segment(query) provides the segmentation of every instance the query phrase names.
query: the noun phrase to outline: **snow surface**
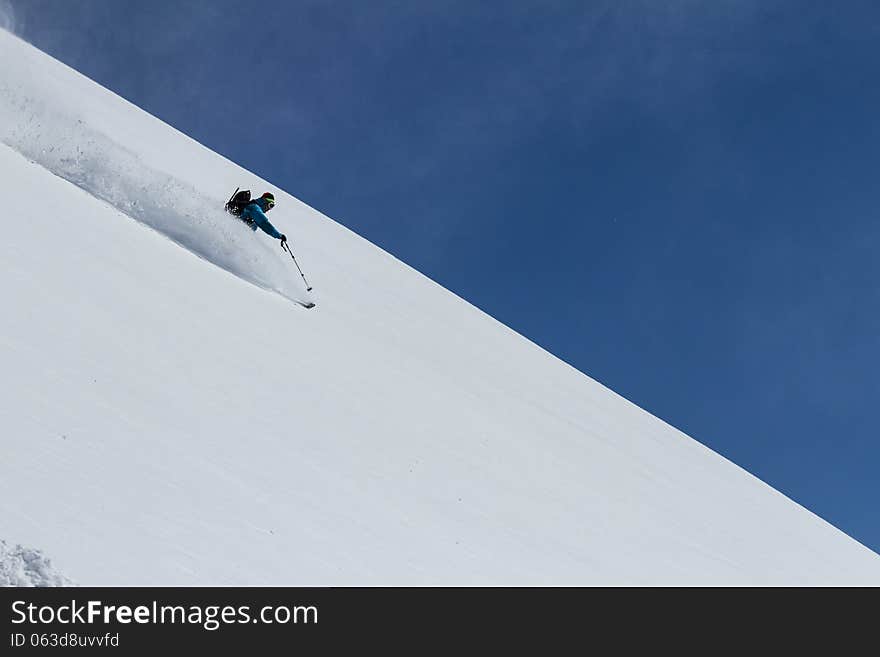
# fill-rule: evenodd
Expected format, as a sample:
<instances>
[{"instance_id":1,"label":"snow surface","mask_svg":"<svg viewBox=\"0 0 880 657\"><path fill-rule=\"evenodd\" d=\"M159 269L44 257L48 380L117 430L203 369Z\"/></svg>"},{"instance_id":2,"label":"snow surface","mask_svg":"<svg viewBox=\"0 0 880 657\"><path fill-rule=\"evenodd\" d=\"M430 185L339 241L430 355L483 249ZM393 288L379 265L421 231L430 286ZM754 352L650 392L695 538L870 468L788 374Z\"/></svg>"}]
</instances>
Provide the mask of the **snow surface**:
<instances>
[{"instance_id":1,"label":"snow surface","mask_svg":"<svg viewBox=\"0 0 880 657\"><path fill-rule=\"evenodd\" d=\"M17 545L13 547L9 547L4 540L0 540L0 586L8 587L59 586L71 586L72 582L54 569L50 560L38 550Z\"/></svg>"},{"instance_id":2,"label":"snow surface","mask_svg":"<svg viewBox=\"0 0 880 657\"><path fill-rule=\"evenodd\" d=\"M0 173L8 228L0 246L0 538L42 547L67 577L86 585L409 585L424 584L751 585L880 584L880 557L732 463L600 385L338 224L7 33L0 31ZM298 274L275 240L248 230L222 213L222 204L238 185L277 194L272 220L287 236L316 293L317 308L306 311L288 299L309 299ZM42 564L15 582L54 580ZM2 548L14 564L33 563L26 550ZM27 567L3 565L4 572L27 572Z\"/></svg>"}]
</instances>

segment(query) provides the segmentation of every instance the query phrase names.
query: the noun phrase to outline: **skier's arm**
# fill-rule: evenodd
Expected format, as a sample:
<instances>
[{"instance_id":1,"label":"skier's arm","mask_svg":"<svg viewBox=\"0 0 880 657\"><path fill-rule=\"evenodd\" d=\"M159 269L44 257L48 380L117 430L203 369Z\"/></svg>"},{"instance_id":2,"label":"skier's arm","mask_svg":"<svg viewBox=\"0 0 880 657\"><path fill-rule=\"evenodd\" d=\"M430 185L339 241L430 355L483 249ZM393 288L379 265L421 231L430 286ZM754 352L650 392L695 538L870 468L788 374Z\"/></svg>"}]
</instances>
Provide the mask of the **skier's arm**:
<instances>
[{"instance_id":1,"label":"skier's arm","mask_svg":"<svg viewBox=\"0 0 880 657\"><path fill-rule=\"evenodd\" d=\"M282 235L271 223L261 209L256 205L251 208L251 214L257 226L258 226L266 233L276 239L281 239Z\"/></svg>"},{"instance_id":2,"label":"skier's arm","mask_svg":"<svg viewBox=\"0 0 880 657\"><path fill-rule=\"evenodd\" d=\"M266 218L265 221L260 224L260 228L265 232L271 236L276 239L281 239L282 235Z\"/></svg>"}]
</instances>

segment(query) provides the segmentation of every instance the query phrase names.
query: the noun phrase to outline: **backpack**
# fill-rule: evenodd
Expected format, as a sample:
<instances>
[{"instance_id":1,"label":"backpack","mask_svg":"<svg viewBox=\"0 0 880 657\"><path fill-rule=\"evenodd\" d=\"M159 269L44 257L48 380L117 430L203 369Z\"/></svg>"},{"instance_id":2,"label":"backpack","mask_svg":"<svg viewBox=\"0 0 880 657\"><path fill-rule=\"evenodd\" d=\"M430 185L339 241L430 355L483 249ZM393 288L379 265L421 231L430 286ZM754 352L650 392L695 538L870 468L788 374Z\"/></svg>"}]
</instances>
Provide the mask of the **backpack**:
<instances>
[{"instance_id":1,"label":"backpack","mask_svg":"<svg viewBox=\"0 0 880 657\"><path fill-rule=\"evenodd\" d=\"M245 207L251 202L251 194L250 190L241 190L240 192L238 187L224 207L226 211L236 216L240 216Z\"/></svg>"}]
</instances>

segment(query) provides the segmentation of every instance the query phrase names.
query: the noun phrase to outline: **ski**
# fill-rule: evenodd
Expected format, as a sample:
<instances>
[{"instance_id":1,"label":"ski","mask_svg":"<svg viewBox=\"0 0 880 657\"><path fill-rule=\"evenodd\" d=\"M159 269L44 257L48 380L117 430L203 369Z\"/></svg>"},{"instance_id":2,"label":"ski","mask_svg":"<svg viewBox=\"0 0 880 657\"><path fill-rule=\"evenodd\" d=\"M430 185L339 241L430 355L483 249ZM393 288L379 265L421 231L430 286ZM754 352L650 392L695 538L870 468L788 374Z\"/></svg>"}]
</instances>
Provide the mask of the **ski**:
<instances>
[{"instance_id":1,"label":"ski","mask_svg":"<svg viewBox=\"0 0 880 657\"><path fill-rule=\"evenodd\" d=\"M316 304L312 302L304 302L296 300L293 301L302 307L308 309L315 308Z\"/></svg>"}]
</instances>

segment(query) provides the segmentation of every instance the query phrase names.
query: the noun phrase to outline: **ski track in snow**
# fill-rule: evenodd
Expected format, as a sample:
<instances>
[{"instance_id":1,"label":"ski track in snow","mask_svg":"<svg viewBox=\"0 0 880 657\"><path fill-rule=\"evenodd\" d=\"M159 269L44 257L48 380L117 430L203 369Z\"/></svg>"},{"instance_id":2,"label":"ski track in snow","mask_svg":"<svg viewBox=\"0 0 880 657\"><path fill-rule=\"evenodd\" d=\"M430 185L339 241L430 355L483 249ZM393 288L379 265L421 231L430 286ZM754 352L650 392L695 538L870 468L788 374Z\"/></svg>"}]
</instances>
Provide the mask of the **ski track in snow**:
<instances>
[{"instance_id":1,"label":"ski track in snow","mask_svg":"<svg viewBox=\"0 0 880 657\"><path fill-rule=\"evenodd\" d=\"M40 550L17 545L10 547L4 540L0 539L0 586L9 587L34 587L69 586L74 583L55 569L50 561Z\"/></svg>"},{"instance_id":2,"label":"ski track in snow","mask_svg":"<svg viewBox=\"0 0 880 657\"><path fill-rule=\"evenodd\" d=\"M278 242L252 230L226 213L221 207L227 199L209 195L178 179L146 164L138 155L72 115L58 111L33 98L17 98L14 90L0 85L0 127L0 140L29 159L56 175L69 181L132 218L158 231L198 256L261 288L274 291L294 301L308 301L308 296L291 270L291 265L279 256Z\"/></svg>"}]
</instances>

